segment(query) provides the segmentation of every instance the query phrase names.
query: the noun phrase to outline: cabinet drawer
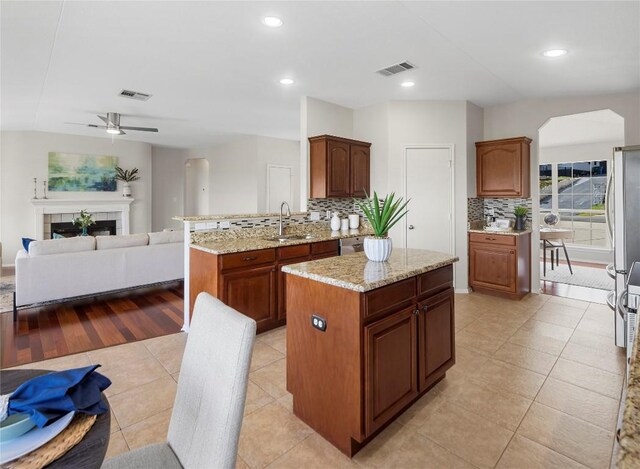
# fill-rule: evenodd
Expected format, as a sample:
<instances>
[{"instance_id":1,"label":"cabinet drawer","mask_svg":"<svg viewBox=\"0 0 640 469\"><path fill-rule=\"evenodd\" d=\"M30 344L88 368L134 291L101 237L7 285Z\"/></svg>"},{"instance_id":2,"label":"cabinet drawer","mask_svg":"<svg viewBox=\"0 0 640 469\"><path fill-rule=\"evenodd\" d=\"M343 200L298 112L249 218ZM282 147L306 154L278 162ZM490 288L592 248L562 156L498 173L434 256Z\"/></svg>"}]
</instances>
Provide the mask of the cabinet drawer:
<instances>
[{"instance_id":1,"label":"cabinet drawer","mask_svg":"<svg viewBox=\"0 0 640 469\"><path fill-rule=\"evenodd\" d=\"M298 245L290 246L278 248L278 259L289 259L308 256L310 253L310 244L302 244Z\"/></svg>"},{"instance_id":2,"label":"cabinet drawer","mask_svg":"<svg viewBox=\"0 0 640 469\"><path fill-rule=\"evenodd\" d=\"M416 293L416 282L414 277L406 280L395 283L391 285L379 288L366 293L364 305L364 317L367 318L386 312L398 309L411 304L414 302Z\"/></svg>"},{"instance_id":3,"label":"cabinet drawer","mask_svg":"<svg viewBox=\"0 0 640 469\"><path fill-rule=\"evenodd\" d=\"M221 256L221 269L224 270L232 269L275 262L275 249L266 249L262 250L250 251L240 253L228 254Z\"/></svg>"},{"instance_id":4,"label":"cabinet drawer","mask_svg":"<svg viewBox=\"0 0 640 469\"><path fill-rule=\"evenodd\" d=\"M418 295L421 296L427 294L435 294L452 286L453 282L453 265L449 265L423 274L418 277Z\"/></svg>"},{"instance_id":5,"label":"cabinet drawer","mask_svg":"<svg viewBox=\"0 0 640 469\"><path fill-rule=\"evenodd\" d=\"M516 246L516 236L510 235L502 235L490 233L483 234L479 233L469 233L469 241L472 242L485 243L489 243L510 246Z\"/></svg>"},{"instance_id":6,"label":"cabinet drawer","mask_svg":"<svg viewBox=\"0 0 640 469\"><path fill-rule=\"evenodd\" d=\"M326 241L314 243L311 246L311 254L328 254L333 253L338 256L339 250L339 242L336 240L329 240L331 241Z\"/></svg>"}]
</instances>

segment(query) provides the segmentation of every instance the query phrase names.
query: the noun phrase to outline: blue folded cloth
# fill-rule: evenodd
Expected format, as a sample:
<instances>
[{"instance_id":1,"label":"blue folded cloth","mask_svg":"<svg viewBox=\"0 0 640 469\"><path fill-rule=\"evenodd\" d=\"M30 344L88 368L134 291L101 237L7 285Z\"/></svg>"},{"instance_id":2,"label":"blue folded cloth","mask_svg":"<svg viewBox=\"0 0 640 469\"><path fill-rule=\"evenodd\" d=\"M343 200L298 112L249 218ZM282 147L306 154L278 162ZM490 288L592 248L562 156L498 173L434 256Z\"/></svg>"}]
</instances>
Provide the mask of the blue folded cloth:
<instances>
[{"instance_id":1,"label":"blue folded cloth","mask_svg":"<svg viewBox=\"0 0 640 469\"><path fill-rule=\"evenodd\" d=\"M43 427L72 411L93 415L100 414L108 410L101 397L101 392L111 385L111 381L106 377L94 371L101 365L93 365L91 366L51 373L34 378L20 385L11 395L8 402L8 415L19 413L28 413L32 421L39 427Z\"/></svg>"}]
</instances>

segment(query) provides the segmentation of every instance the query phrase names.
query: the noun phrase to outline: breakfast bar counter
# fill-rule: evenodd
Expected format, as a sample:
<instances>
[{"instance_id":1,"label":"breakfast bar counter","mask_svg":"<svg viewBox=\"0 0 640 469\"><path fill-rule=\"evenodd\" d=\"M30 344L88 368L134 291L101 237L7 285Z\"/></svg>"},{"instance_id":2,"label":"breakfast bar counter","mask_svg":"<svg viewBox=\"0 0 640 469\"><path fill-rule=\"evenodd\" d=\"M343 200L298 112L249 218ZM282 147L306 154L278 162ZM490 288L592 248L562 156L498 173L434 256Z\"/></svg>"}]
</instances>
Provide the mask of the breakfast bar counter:
<instances>
[{"instance_id":1,"label":"breakfast bar counter","mask_svg":"<svg viewBox=\"0 0 640 469\"><path fill-rule=\"evenodd\" d=\"M286 275L287 337L287 389L293 396L293 409L295 414L350 458L442 378L455 361L453 263L459 259L449 254L420 250L395 249L388 262L371 262L361 253L285 266L282 270Z\"/></svg>"}]
</instances>

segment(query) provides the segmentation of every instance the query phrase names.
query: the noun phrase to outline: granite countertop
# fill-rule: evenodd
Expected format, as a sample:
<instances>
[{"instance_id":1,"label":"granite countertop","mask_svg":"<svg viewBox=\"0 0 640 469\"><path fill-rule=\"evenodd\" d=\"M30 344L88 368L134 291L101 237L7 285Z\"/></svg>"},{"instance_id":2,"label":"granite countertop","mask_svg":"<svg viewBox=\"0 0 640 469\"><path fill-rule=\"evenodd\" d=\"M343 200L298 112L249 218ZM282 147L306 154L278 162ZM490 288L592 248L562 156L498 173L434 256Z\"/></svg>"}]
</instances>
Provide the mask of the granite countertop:
<instances>
[{"instance_id":1,"label":"granite countertop","mask_svg":"<svg viewBox=\"0 0 640 469\"><path fill-rule=\"evenodd\" d=\"M192 248L218 255L281 247L304 244L369 235L371 232L365 229L356 230L341 231L319 230L311 231L312 237L308 239L297 239L284 242L273 241L259 237L252 237L240 238L232 237L225 239L197 242L190 244ZM265 238L270 237L265 234Z\"/></svg>"},{"instance_id":2,"label":"granite countertop","mask_svg":"<svg viewBox=\"0 0 640 469\"><path fill-rule=\"evenodd\" d=\"M228 214L208 215L186 216L176 216L171 219L184 222L213 221L218 220L248 219L257 219L278 217L280 213L255 213L251 214ZM291 216L295 216L308 215L308 212L291 212Z\"/></svg>"},{"instance_id":3,"label":"granite countertop","mask_svg":"<svg viewBox=\"0 0 640 469\"><path fill-rule=\"evenodd\" d=\"M627 386L626 399L622 404L625 406L619 438L620 449L618 454L617 465L618 469L628 469L640 467L640 347L638 342L640 341L640 334L636 334L636 339L631 357Z\"/></svg>"},{"instance_id":4,"label":"granite countertop","mask_svg":"<svg viewBox=\"0 0 640 469\"><path fill-rule=\"evenodd\" d=\"M365 292L451 264L460 259L450 254L433 251L413 249L394 249L390 258L387 262L373 262L368 260L363 252L313 261L289 265L282 268L283 272L359 292Z\"/></svg>"},{"instance_id":5,"label":"granite countertop","mask_svg":"<svg viewBox=\"0 0 640 469\"><path fill-rule=\"evenodd\" d=\"M471 233L489 234L496 235L503 235L518 236L526 234L533 232L531 229L520 230L502 231L493 231L482 229L469 229L468 232Z\"/></svg>"}]
</instances>

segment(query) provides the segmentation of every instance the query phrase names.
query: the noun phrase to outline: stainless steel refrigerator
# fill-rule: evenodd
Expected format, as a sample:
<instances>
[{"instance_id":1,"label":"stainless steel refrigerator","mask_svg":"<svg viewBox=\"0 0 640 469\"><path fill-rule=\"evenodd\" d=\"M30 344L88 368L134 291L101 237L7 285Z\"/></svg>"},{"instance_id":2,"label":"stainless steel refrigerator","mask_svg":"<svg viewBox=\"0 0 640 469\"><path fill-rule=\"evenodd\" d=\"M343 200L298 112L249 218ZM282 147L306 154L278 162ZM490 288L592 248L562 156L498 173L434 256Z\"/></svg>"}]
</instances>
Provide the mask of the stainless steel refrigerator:
<instances>
[{"instance_id":1,"label":"stainless steel refrigerator","mask_svg":"<svg viewBox=\"0 0 640 469\"><path fill-rule=\"evenodd\" d=\"M635 314L631 315L626 307L626 285L628 276L633 263L640 260L640 145L614 148L613 170L607 189L606 205L607 223L614 250L614 264L607 266L607 273L615 280L615 291L609 292L607 302L614 312L615 320L615 342L617 346L631 348L630 336L635 332Z\"/></svg>"}]
</instances>

